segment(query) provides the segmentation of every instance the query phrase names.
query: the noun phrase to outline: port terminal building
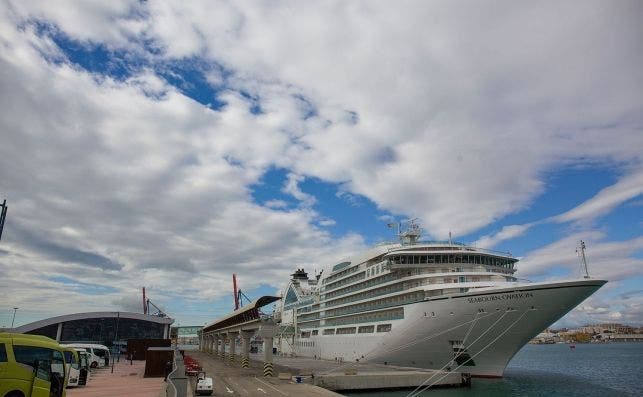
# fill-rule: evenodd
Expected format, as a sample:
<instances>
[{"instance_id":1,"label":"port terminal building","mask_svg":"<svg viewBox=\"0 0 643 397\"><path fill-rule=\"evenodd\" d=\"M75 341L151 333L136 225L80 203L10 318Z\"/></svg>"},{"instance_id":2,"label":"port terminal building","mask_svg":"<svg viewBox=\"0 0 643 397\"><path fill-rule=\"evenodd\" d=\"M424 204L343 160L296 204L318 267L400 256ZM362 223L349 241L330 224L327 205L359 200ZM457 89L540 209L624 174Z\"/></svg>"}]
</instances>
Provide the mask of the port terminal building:
<instances>
[{"instance_id":1,"label":"port terminal building","mask_svg":"<svg viewBox=\"0 0 643 397\"><path fill-rule=\"evenodd\" d=\"M202 326L173 326L170 330L170 337L172 340L173 344L177 346L180 350L198 350L200 345L201 340Z\"/></svg>"},{"instance_id":2,"label":"port terminal building","mask_svg":"<svg viewBox=\"0 0 643 397\"><path fill-rule=\"evenodd\" d=\"M170 339L170 327L174 320L164 315L154 315L130 312L87 312L59 316L37 321L15 328L12 332L47 336L61 343L93 343L111 346L117 343L122 344L131 339Z\"/></svg>"}]
</instances>

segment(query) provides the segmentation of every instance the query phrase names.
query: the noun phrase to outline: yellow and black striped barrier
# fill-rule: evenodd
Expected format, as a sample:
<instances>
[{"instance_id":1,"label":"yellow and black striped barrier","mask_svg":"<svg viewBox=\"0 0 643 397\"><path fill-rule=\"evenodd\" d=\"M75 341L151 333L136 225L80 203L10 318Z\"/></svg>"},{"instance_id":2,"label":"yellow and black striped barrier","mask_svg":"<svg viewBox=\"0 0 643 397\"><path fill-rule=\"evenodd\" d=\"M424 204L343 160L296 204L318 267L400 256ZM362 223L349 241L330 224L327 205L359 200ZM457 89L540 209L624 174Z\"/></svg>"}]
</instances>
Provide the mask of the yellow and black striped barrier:
<instances>
[{"instance_id":1,"label":"yellow and black striped barrier","mask_svg":"<svg viewBox=\"0 0 643 397\"><path fill-rule=\"evenodd\" d=\"M264 369L263 373L264 377L273 377L274 375L273 368L273 364L268 362L264 363Z\"/></svg>"},{"instance_id":2,"label":"yellow and black striped barrier","mask_svg":"<svg viewBox=\"0 0 643 397\"><path fill-rule=\"evenodd\" d=\"M231 362L231 363L235 361L235 355L231 353L228 358L229 362Z\"/></svg>"},{"instance_id":3,"label":"yellow and black striped barrier","mask_svg":"<svg viewBox=\"0 0 643 397\"><path fill-rule=\"evenodd\" d=\"M243 357L241 361L241 364L242 368L249 368L249 359L245 357Z\"/></svg>"}]
</instances>

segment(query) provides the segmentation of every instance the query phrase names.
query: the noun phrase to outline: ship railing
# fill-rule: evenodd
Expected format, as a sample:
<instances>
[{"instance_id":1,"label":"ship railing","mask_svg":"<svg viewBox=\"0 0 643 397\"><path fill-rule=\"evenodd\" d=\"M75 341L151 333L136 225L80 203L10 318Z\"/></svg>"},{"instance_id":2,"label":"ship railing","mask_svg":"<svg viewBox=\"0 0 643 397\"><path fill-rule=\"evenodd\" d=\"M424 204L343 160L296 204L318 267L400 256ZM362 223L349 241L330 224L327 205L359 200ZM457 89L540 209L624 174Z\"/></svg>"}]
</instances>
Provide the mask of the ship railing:
<instances>
[{"instance_id":1,"label":"ship railing","mask_svg":"<svg viewBox=\"0 0 643 397\"><path fill-rule=\"evenodd\" d=\"M364 307L351 307L344 309L341 308L337 309L331 309L326 313L325 318L338 317L358 313L365 313L402 305L422 301L424 297L424 293L422 296L410 297L404 297L397 301L382 303ZM336 313L331 311L336 310Z\"/></svg>"},{"instance_id":2,"label":"ship railing","mask_svg":"<svg viewBox=\"0 0 643 397\"><path fill-rule=\"evenodd\" d=\"M358 296L362 294L357 294L350 297L342 298L337 298L343 301L339 303L332 303L324 308L327 310L332 307L352 302L369 299L380 296L402 291L404 290L403 285L397 286L397 284L394 284L390 287L394 287L396 288L384 289L380 291L371 293L360 296ZM377 291L377 290L366 291L366 292ZM341 297L346 294L342 294Z\"/></svg>"},{"instance_id":3,"label":"ship railing","mask_svg":"<svg viewBox=\"0 0 643 397\"><path fill-rule=\"evenodd\" d=\"M334 327L338 326L359 324L364 323L370 323L375 322L396 320L405 318L403 312L397 312L395 313L389 313L379 318L366 318L362 319L358 318L342 319L331 319L327 320L326 325Z\"/></svg>"},{"instance_id":4,"label":"ship railing","mask_svg":"<svg viewBox=\"0 0 643 397\"><path fill-rule=\"evenodd\" d=\"M507 251L502 251L485 248L477 247L474 245L468 245L464 243L459 242L439 241L418 241L416 244L410 245L391 247L387 248L387 252L397 251L401 248L412 246L423 245L439 245L459 251L475 252L479 252L494 255L499 255L513 257L511 253Z\"/></svg>"},{"instance_id":5,"label":"ship railing","mask_svg":"<svg viewBox=\"0 0 643 397\"><path fill-rule=\"evenodd\" d=\"M342 293L334 295L328 296L329 294L333 294L342 290L338 289L323 293L326 301L333 299L336 297L344 295L358 290L364 289L364 290L374 286L397 280L392 274L389 273L382 276L362 282L362 280L358 280L354 282L355 284L348 287Z\"/></svg>"}]
</instances>

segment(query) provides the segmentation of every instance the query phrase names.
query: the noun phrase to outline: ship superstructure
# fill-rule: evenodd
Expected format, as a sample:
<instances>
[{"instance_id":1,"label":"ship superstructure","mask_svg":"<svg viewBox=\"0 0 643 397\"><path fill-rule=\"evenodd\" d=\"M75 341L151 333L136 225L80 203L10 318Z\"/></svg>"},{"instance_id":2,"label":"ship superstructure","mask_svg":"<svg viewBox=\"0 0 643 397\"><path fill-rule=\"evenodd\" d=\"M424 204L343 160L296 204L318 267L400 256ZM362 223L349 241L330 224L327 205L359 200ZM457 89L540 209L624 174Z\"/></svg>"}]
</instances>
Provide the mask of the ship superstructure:
<instances>
[{"instance_id":1,"label":"ship superstructure","mask_svg":"<svg viewBox=\"0 0 643 397\"><path fill-rule=\"evenodd\" d=\"M518 280L514 275L517 259L507 253L485 250L452 241L419 242L420 228L412 221L408 229L400 235L400 243L379 245L362 256L345 260L333 266L327 274L323 272L310 278L304 269L298 269L292 276L275 313L275 319L280 325L278 348L280 353L344 361L367 361L394 365L464 371L480 376L501 376L509 360L528 341L577 305L607 281L590 279L551 283L531 283Z\"/></svg>"}]
</instances>

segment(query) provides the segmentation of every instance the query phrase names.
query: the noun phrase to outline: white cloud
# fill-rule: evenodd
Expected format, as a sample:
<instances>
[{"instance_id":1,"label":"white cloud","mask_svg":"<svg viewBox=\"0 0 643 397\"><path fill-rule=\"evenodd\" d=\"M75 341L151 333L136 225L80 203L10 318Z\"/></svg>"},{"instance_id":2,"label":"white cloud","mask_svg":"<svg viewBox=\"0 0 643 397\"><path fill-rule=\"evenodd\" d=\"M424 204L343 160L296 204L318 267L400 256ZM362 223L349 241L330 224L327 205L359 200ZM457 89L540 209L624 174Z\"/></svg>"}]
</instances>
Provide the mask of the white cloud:
<instances>
[{"instance_id":1,"label":"white cloud","mask_svg":"<svg viewBox=\"0 0 643 397\"><path fill-rule=\"evenodd\" d=\"M483 236L474 243L475 246L483 248L491 248L500 242L518 237L522 235L532 227L535 223L527 223L529 224L514 225L504 226L498 233L491 235L487 235Z\"/></svg>"},{"instance_id":2,"label":"white cloud","mask_svg":"<svg viewBox=\"0 0 643 397\"><path fill-rule=\"evenodd\" d=\"M300 202L303 207L309 208L313 206L316 202L315 197L302 191L299 186L300 183L304 181L305 177L291 173L287 174L287 179L281 191L291 195Z\"/></svg>"},{"instance_id":3,"label":"white cloud","mask_svg":"<svg viewBox=\"0 0 643 397\"><path fill-rule=\"evenodd\" d=\"M444 238L450 230L461 236L526 206L543 190L542 173L557 166L582 162L625 164L640 169L643 138L640 129L642 72L637 66L643 62L636 2L607 7L603 2L518 5L510 3L461 7L450 3L411 3L394 9L380 2L357 3L331 2L312 5L298 2L270 3L218 3L216 12L211 12L209 3L168 2L131 5L119 3L110 7L56 8L21 5L18 14L50 19L75 39L102 40L112 46L131 47L133 37L149 39L169 58L204 57L233 71L228 83L255 95L268 114L255 117L257 138L262 144L251 148L232 139L228 148L234 158L261 166L270 162L293 170L294 174L341 183L349 192L366 196L386 211L420 217L429 233ZM231 110L224 115L233 129L247 110L236 105L240 113ZM87 16L96 33L71 25L80 13ZM293 95L306 98L314 116L302 121L302 108ZM222 98L239 106L244 101L231 93Z\"/></svg>"},{"instance_id":4,"label":"white cloud","mask_svg":"<svg viewBox=\"0 0 643 397\"><path fill-rule=\"evenodd\" d=\"M134 49L138 47L129 42L140 34L145 26L141 12L143 11L140 3L128 0L117 0L106 2L79 2L64 0L53 2L44 2L29 0L9 1L4 8L12 10L15 15L22 19L37 20L44 21L59 27L63 32L77 40L87 43L106 43L111 46L128 47Z\"/></svg>"},{"instance_id":5,"label":"white cloud","mask_svg":"<svg viewBox=\"0 0 643 397\"><path fill-rule=\"evenodd\" d=\"M336 221L331 219L323 219L318 222L320 226L334 226L336 223Z\"/></svg>"},{"instance_id":6,"label":"white cloud","mask_svg":"<svg viewBox=\"0 0 643 397\"><path fill-rule=\"evenodd\" d=\"M5 234L10 257L12 294L37 306L43 294L29 301L29 293L50 284L24 284L25 278L51 271L82 274L89 281L119 285L119 296L145 283L161 292L192 282L207 298L219 297L232 267L257 272L257 280L275 283L303 257L312 262L362 246L358 235L335 241L314 225L327 221L312 210L316 198L300 189L300 182L311 177L340 184L345 197L367 196L380 210L422 219L423 226L435 237L466 234L527 206L544 190L543 174L558 167L578 164L615 167L631 175L559 219L567 221L604 213L640 193L643 138L640 129L643 85L640 2L622 2L617 6L605 2L459 5L451 2L410 2L393 9L387 2L261 3L225 3L168 2L51 3L14 1L3 6L0 16L0 131L0 190L9 198L12 210ZM63 53L29 23L35 20L55 25L61 32L84 45L126 50L150 61L150 66L123 81L91 74L67 63L45 63L43 56L64 62ZM227 105L215 112L184 96L155 73L154 63L192 59L220 64L230 75L212 71L207 81L227 85L218 96ZM285 191L303 204L296 210L252 204L249 188L273 165L290 171ZM567 253L571 238L528 254L529 274L539 274L555 267L559 257L570 270L573 264ZM625 243L604 242L604 236L579 233L609 252L621 260L604 274L621 278L640 265ZM59 258L80 256L100 262L102 257L122 266L123 277L87 264L67 263ZM514 224L483 240L486 245L523 233L528 226ZM30 237L12 235L12 228L30 233ZM263 112L250 112L256 101ZM639 238L626 242L640 247ZM204 277L193 282L196 272Z\"/></svg>"},{"instance_id":7,"label":"white cloud","mask_svg":"<svg viewBox=\"0 0 643 397\"><path fill-rule=\"evenodd\" d=\"M584 241L587 247L586 251L589 273L592 278L612 280L622 280L631 277L643 275L643 260L633 255L643 248L643 236L624 241L606 241L603 232L593 232L580 232L569 235L562 239L548 245L529 252L521 259L518 275L522 277L545 276L553 271L566 273L558 278L574 278L582 276L580 262L576 250L580 240Z\"/></svg>"},{"instance_id":8,"label":"white cloud","mask_svg":"<svg viewBox=\"0 0 643 397\"><path fill-rule=\"evenodd\" d=\"M601 288L598 292L587 299L581 304L567 315L561 321L557 322L556 327L562 326L573 327L591 324L616 322L636 326L643 326L643 291L639 290L630 290L621 294L615 294L615 292L624 287L618 282L610 282Z\"/></svg>"},{"instance_id":9,"label":"white cloud","mask_svg":"<svg viewBox=\"0 0 643 397\"><path fill-rule=\"evenodd\" d=\"M41 40L29 32L22 32L3 22L0 39L4 45L0 58L3 117L0 122L3 144L0 148L1 189L11 208L3 237L1 301L52 314L68 311L99 310L114 301L119 305L145 284L163 305L171 296L197 295L207 301L223 295L234 268L255 274L244 286L250 290L263 283L280 284L293 267L302 263L302 259L321 267L330 259L364 245L357 235L335 240L314 225L318 215L311 210L277 211L251 203L248 187L256 182L289 140L288 134L273 127L279 111L290 112L286 105L257 116L247 112L249 104L233 92L226 94L227 106L219 112L207 109L176 91L147 70L123 82L93 75L64 64L48 64L29 42ZM58 275L86 283L115 288L90 301L80 287L71 289L62 297L58 292L66 286L49 278ZM291 192L299 195L294 177ZM79 303L72 307L64 303L71 299Z\"/></svg>"},{"instance_id":10,"label":"white cloud","mask_svg":"<svg viewBox=\"0 0 643 397\"><path fill-rule=\"evenodd\" d=\"M558 223L573 222L577 222L585 224L610 212L618 206L643 194L643 172L640 172L624 176L614 184L603 189L591 198L564 213L533 222L522 224L504 226L500 231L494 234L484 236L477 240L474 245L484 248L490 248L503 241L515 238L521 236L531 228L536 225L554 222Z\"/></svg>"},{"instance_id":11,"label":"white cloud","mask_svg":"<svg viewBox=\"0 0 643 397\"><path fill-rule=\"evenodd\" d=\"M269 207L267 208L280 209L286 208L289 206L288 205L285 201L281 200L266 200L268 201L264 202L264 206Z\"/></svg>"},{"instance_id":12,"label":"white cloud","mask_svg":"<svg viewBox=\"0 0 643 397\"><path fill-rule=\"evenodd\" d=\"M602 190L591 199L568 211L553 218L556 222L584 221L593 219L610 212L616 207L620 205L624 202L642 195L643 193L643 170L621 178L617 183Z\"/></svg>"}]
</instances>

